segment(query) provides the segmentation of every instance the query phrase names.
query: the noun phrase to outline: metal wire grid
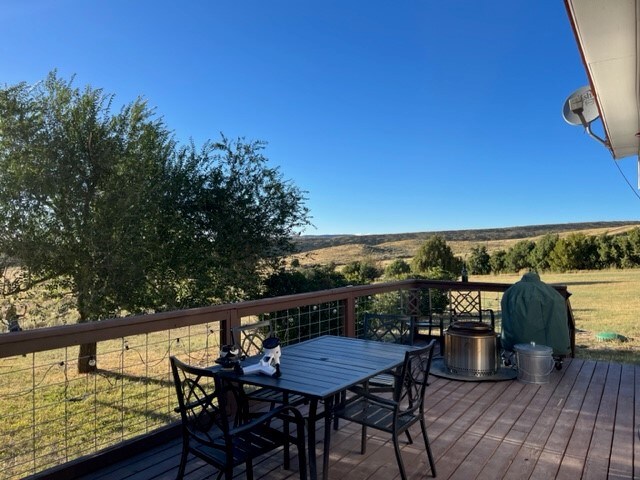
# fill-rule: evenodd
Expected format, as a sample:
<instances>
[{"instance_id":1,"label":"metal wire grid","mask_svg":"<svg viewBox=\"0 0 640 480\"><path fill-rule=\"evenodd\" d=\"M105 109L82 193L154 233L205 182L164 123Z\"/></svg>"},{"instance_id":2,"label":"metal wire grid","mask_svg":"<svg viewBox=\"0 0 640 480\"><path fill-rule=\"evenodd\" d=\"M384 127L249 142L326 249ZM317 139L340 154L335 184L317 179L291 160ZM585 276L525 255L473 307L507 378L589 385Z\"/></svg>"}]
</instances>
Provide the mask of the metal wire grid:
<instances>
[{"instance_id":1,"label":"metal wire grid","mask_svg":"<svg viewBox=\"0 0 640 480\"><path fill-rule=\"evenodd\" d=\"M174 409L175 399L168 358L175 354L196 365L212 365L219 354L220 323L212 323L100 342L95 357L88 360L97 362L97 372L93 374L77 374L79 346L0 359L0 394L6 404L0 416L0 434L4 441L0 445L0 478L19 478L97 451L138 435L144 434L177 419ZM344 335L345 305L344 301L331 301L241 319L245 323L270 318L284 345L327 334ZM361 336L364 312L410 314L416 296L409 289L393 292L362 296L356 299L356 335ZM483 292L483 305L496 311L496 326L500 325L499 307L502 293ZM420 315L425 307L422 300L429 292L426 288L420 295Z\"/></svg>"},{"instance_id":2,"label":"metal wire grid","mask_svg":"<svg viewBox=\"0 0 640 480\"><path fill-rule=\"evenodd\" d=\"M96 357L87 359L92 363L96 361L97 371L91 374L78 374L78 346L35 353L25 356L0 359L0 391L5 407L0 415L0 478L20 478L95 452L138 435L145 434L177 419L175 412L175 393L170 375L169 356L175 354L199 364L212 364L219 353L220 324L215 323L145 334L98 343Z\"/></svg>"},{"instance_id":3,"label":"metal wire grid","mask_svg":"<svg viewBox=\"0 0 640 480\"><path fill-rule=\"evenodd\" d=\"M323 335L343 335L345 310L344 303L340 301L332 301L323 303L303 306L262 315L260 318L272 321L274 334L280 338L282 345L296 343ZM244 318L242 323L250 323L257 319Z\"/></svg>"}]
</instances>

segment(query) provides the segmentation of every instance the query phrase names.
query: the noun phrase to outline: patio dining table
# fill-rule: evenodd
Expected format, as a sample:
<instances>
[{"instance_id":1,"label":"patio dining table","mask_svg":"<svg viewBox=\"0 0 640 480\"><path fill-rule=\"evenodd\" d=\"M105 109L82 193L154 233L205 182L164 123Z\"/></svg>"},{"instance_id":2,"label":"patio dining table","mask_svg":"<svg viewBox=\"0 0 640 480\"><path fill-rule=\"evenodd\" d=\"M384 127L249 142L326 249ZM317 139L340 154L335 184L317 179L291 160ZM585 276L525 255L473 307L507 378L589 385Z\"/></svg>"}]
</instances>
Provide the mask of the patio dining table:
<instances>
[{"instance_id":1,"label":"patio dining table","mask_svg":"<svg viewBox=\"0 0 640 480\"><path fill-rule=\"evenodd\" d=\"M405 352L414 348L412 346L346 337L325 335L282 348L280 363L282 375L278 378L258 374L240 375L228 372L224 374L227 379L238 383L271 388L292 395L301 395L309 400L307 438L310 478L318 479L315 444L316 440L315 425L318 419L324 418L324 445L322 479L328 479L328 473L332 412L336 398L350 387L357 385L381 373L400 366L404 360ZM319 401L324 403L323 412L318 412Z\"/></svg>"}]
</instances>

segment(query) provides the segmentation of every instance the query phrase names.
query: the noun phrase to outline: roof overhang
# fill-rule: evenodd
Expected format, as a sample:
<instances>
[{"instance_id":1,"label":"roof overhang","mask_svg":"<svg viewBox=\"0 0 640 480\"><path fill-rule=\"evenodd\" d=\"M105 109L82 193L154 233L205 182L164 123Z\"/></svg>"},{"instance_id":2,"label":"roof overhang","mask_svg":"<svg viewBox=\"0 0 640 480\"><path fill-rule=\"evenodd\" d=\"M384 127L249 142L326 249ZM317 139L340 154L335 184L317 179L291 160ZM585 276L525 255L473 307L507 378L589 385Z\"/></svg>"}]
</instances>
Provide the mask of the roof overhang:
<instances>
[{"instance_id":1,"label":"roof overhang","mask_svg":"<svg viewBox=\"0 0 640 480\"><path fill-rule=\"evenodd\" d=\"M635 0L565 0L565 4L588 77L592 92L596 100L610 150L615 159L638 155L640 148L639 78L638 61L639 40L638 31L639 6Z\"/></svg>"}]
</instances>

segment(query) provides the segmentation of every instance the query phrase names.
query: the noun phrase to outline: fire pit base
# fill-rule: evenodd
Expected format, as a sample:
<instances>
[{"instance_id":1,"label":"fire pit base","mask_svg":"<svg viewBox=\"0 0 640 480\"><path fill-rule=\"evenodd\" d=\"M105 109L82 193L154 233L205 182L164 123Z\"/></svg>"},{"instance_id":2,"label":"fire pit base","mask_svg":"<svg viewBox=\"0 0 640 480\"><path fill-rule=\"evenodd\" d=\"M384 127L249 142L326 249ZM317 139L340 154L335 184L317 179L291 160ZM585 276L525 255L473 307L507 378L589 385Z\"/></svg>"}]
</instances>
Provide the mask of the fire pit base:
<instances>
[{"instance_id":1,"label":"fire pit base","mask_svg":"<svg viewBox=\"0 0 640 480\"><path fill-rule=\"evenodd\" d=\"M517 379L517 370L510 367L499 367L494 374L480 377L456 374L451 372L445 365L443 357L433 358L430 374L436 377L459 381L469 381L473 382L490 381L502 381Z\"/></svg>"},{"instance_id":2,"label":"fire pit base","mask_svg":"<svg viewBox=\"0 0 640 480\"><path fill-rule=\"evenodd\" d=\"M497 342L497 335L490 325L476 321L459 321L451 324L444 334L444 356L445 364L449 372L457 375L475 377L486 377L495 374L499 365Z\"/></svg>"}]
</instances>

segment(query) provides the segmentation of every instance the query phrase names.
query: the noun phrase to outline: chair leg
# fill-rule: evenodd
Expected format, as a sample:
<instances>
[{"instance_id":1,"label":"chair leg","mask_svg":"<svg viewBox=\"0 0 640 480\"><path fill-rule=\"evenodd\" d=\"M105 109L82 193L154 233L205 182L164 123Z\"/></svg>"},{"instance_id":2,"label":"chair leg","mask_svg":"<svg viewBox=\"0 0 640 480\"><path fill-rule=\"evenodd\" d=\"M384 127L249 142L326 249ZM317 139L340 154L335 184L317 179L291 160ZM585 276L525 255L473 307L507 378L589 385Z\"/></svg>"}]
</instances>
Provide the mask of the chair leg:
<instances>
[{"instance_id":1,"label":"chair leg","mask_svg":"<svg viewBox=\"0 0 640 480\"><path fill-rule=\"evenodd\" d=\"M253 475L253 468L252 461L250 458L246 463L246 476L247 480L253 480L254 476Z\"/></svg>"},{"instance_id":2,"label":"chair leg","mask_svg":"<svg viewBox=\"0 0 640 480\"><path fill-rule=\"evenodd\" d=\"M394 449L398 466L400 471L401 479L401 480L405 480L407 479L405 470L401 455L398 436L394 433L393 438Z\"/></svg>"},{"instance_id":3,"label":"chair leg","mask_svg":"<svg viewBox=\"0 0 640 480\"><path fill-rule=\"evenodd\" d=\"M188 447L186 441L185 443L184 441L182 450L180 463L178 472L177 476L177 480L182 480L185 472L188 455Z\"/></svg>"},{"instance_id":4,"label":"chair leg","mask_svg":"<svg viewBox=\"0 0 640 480\"><path fill-rule=\"evenodd\" d=\"M285 435L284 450L284 464L283 466L285 470L290 470L290 446L289 437L290 429L289 420L285 418L283 421L283 430ZM283 394L283 404L288 406L288 395L285 391ZM276 407L273 401L271 404L271 410Z\"/></svg>"},{"instance_id":5,"label":"chair leg","mask_svg":"<svg viewBox=\"0 0 640 480\"><path fill-rule=\"evenodd\" d=\"M407 438L408 444L412 444L413 442L411 435L409 431L410 430L405 430L405 433Z\"/></svg>"},{"instance_id":6,"label":"chair leg","mask_svg":"<svg viewBox=\"0 0 640 480\"><path fill-rule=\"evenodd\" d=\"M283 467L286 471L290 469L290 445L289 438L290 426L288 420L283 420L283 430L285 434L284 447L283 445L284 455Z\"/></svg>"},{"instance_id":7,"label":"chair leg","mask_svg":"<svg viewBox=\"0 0 640 480\"><path fill-rule=\"evenodd\" d=\"M225 471L225 480L233 480L233 467L226 467L224 473Z\"/></svg>"},{"instance_id":8,"label":"chair leg","mask_svg":"<svg viewBox=\"0 0 640 480\"><path fill-rule=\"evenodd\" d=\"M298 452L298 458L299 468L300 480L307 480L307 464L306 455L305 432L305 427L304 422L303 424L299 424L296 433L296 445Z\"/></svg>"},{"instance_id":9,"label":"chair leg","mask_svg":"<svg viewBox=\"0 0 640 480\"><path fill-rule=\"evenodd\" d=\"M437 477L435 463L430 445L427 434L424 418L421 418L420 422L423 438L425 444L430 465L433 477Z\"/></svg>"},{"instance_id":10,"label":"chair leg","mask_svg":"<svg viewBox=\"0 0 640 480\"><path fill-rule=\"evenodd\" d=\"M346 391L344 391L339 394L337 394L335 400L336 404L343 404L346 400ZM336 415L334 418L334 423L333 427L336 432L339 428L339 419Z\"/></svg>"}]
</instances>

